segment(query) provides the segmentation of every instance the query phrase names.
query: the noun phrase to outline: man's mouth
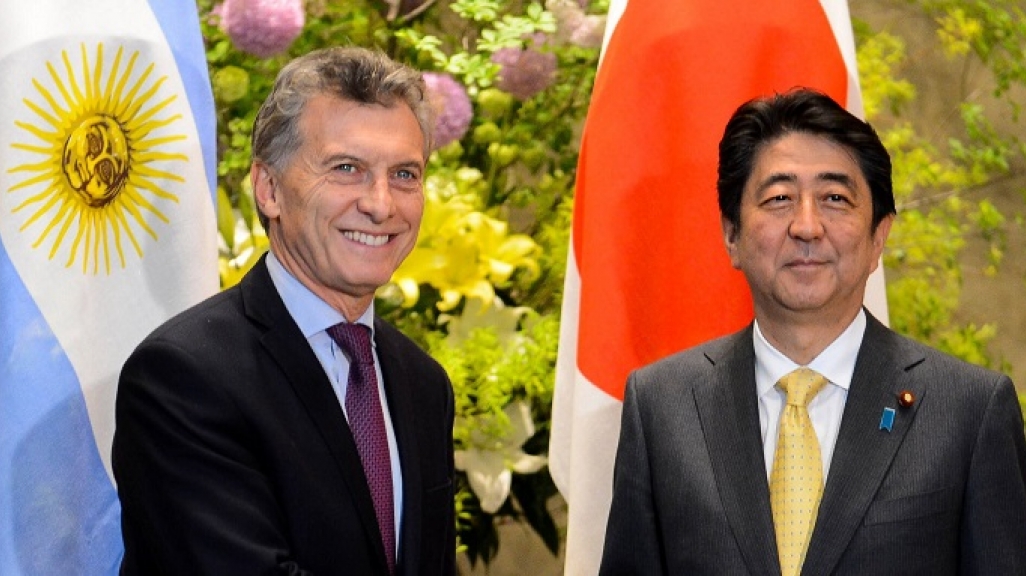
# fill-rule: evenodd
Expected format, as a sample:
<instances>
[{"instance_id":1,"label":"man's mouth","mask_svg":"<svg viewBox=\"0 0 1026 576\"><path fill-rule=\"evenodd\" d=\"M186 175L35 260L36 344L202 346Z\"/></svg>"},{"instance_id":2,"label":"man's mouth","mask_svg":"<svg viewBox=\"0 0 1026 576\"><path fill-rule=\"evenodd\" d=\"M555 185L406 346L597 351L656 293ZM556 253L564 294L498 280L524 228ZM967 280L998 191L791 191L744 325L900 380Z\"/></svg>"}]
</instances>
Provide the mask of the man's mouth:
<instances>
[{"instance_id":1,"label":"man's mouth","mask_svg":"<svg viewBox=\"0 0 1026 576\"><path fill-rule=\"evenodd\" d=\"M824 262L823 261L810 258L798 258L788 262L786 266L793 268L808 268L822 265Z\"/></svg>"},{"instance_id":2,"label":"man's mouth","mask_svg":"<svg viewBox=\"0 0 1026 576\"><path fill-rule=\"evenodd\" d=\"M374 247L384 245L390 240L391 236L386 234L382 235L376 235L355 231L344 231L343 236L352 241L362 244Z\"/></svg>"}]
</instances>

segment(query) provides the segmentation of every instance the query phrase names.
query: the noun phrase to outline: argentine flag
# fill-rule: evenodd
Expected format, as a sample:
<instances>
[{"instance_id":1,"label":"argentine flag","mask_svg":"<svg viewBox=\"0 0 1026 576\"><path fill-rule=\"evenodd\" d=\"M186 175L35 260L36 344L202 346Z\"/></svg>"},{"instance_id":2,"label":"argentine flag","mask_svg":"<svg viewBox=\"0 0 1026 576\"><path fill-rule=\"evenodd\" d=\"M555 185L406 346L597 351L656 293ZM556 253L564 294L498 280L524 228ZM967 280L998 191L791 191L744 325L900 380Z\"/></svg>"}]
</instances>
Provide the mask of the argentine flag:
<instances>
[{"instance_id":1,"label":"argentine flag","mask_svg":"<svg viewBox=\"0 0 1026 576\"><path fill-rule=\"evenodd\" d=\"M116 574L121 558L120 511L110 466L115 388L122 363L139 341L159 323L217 290L215 203L215 129L212 97L194 0L34 0L6 3L0 21L0 475L0 574L7 576Z\"/></svg>"}]
</instances>

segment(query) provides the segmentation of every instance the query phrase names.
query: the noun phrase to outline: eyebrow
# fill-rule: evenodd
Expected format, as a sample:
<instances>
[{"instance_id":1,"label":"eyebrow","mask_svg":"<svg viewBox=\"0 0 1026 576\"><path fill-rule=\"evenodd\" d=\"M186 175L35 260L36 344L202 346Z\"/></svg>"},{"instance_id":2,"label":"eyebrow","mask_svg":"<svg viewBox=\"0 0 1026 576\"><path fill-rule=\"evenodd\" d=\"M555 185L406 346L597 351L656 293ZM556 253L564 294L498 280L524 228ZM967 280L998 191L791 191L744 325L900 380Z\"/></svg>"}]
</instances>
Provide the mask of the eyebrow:
<instances>
[{"instance_id":1,"label":"eyebrow","mask_svg":"<svg viewBox=\"0 0 1026 576\"><path fill-rule=\"evenodd\" d=\"M853 178L849 175L845 173L835 172L826 172L817 175L817 180L820 181L835 182L853 190L856 189L856 184Z\"/></svg>"},{"instance_id":2,"label":"eyebrow","mask_svg":"<svg viewBox=\"0 0 1026 576\"><path fill-rule=\"evenodd\" d=\"M816 175L815 180L821 182L835 182L851 190L856 190L855 180L849 175L842 172L824 172ZM760 192L778 183L795 183L799 180L797 174L788 172L779 172L772 174L758 185L757 190Z\"/></svg>"},{"instance_id":3,"label":"eyebrow","mask_svg":"<svg viewBox=\"0 0 1026 576\"><path fill-rule=\"evenodd\" d=\"M418 160L407 160L393 165L393 168L402 169L416 168L419 170L424 170L425 164Z\"/></svg>"},{"instance_id":4,"label":"eyebrow","mask_svg":"<svg viewBox=\"0 0 1026 576\"><path fill-rule=\"evenodd\" d=\"M757 192L761 192L768 188L780 183L795 183L798 179L796 174L790 173L777 172L772 174L767 178L760 182L756 189Z\"/></svg>"},{"instance_id":5,"label":"eyebrow","mask_svg":"<svg viewBox=\"0 0 1026 576\"><path fill-rule=\"evenodd\" d=\"M357 154L346 152L340 152L327 156L323 161L326 166L331 166L343 162L348 162L361 164L367 161ZM424 169L426 163L418 159L403 160L389 167L393 169L403 169L416 168L420 170Z\"/></svg>"},{"instance_id":6,"label":"eyebrow","mask_svg":"<svg viewBox=\"0 0 1026 576\"><path fill-rule=\"evenodd\" d=\"M323 158L322 163L327 166L331 166L343 162L354 162L359 163L364 161L359 156L345 152L340 152L331 154Z\"/></svg>"}]
</instances>

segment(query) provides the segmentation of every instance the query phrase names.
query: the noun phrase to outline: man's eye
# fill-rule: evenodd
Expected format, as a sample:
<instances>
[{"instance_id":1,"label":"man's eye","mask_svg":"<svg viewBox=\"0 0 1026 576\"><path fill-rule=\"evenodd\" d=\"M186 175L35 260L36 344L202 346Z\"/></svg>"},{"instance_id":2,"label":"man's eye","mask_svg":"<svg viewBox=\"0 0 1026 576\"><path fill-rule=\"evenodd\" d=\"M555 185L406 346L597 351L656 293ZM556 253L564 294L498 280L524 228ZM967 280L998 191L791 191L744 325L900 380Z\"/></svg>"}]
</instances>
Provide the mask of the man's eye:
<instances>
[{"instance_id":1,"label":"man's eye","mask_svg":"<svg viewBox=\"0 0 1026 576\"><path fill-rule=\"evenodd\" d=\"M354 172L358 169L354 165L347 163L343 163L336 166L335 170L348 173Z\"/></svg>"},{"instance_id":2,"label":"man's eye","mask_svg":"<svg viewBox=\"0 0 1026 576\"><path fill-rule=\"evenodd\" d=\"M406 180L417 179L417 174L410 170L403 169L396 172L396 177L400 179Z\"/></svg>"}]
</instances>

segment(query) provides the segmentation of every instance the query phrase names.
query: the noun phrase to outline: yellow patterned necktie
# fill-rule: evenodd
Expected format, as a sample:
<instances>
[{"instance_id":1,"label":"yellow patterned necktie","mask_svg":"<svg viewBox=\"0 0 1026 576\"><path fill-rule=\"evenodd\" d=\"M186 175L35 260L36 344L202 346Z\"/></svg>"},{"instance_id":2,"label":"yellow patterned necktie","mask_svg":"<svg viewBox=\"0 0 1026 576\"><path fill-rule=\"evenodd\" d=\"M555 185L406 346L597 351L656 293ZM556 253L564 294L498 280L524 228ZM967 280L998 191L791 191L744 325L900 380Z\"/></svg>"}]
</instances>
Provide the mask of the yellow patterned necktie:
<instances>
[{"instance_id":1,"label":"yellow patterned necktie","mask_svg":"<svg viewBox=\"0 0 1026 576\"><path fill-rule=\"evenodd\" d=\"M814 527L823 486L822 460L819 444L807 408L810 401L828 382L821 374L807 368L801 367L783 377L776 385L787 393L787 402L780 419L778 438L770 481L771 504L779 556L783 576L794 576L800 574L811 533Z\"/></svg>"}]
</instances>

